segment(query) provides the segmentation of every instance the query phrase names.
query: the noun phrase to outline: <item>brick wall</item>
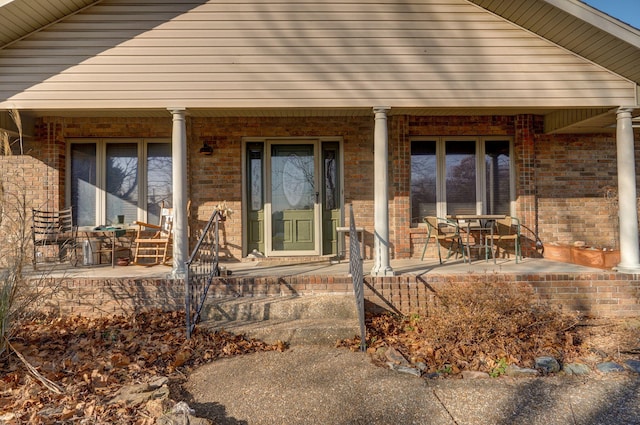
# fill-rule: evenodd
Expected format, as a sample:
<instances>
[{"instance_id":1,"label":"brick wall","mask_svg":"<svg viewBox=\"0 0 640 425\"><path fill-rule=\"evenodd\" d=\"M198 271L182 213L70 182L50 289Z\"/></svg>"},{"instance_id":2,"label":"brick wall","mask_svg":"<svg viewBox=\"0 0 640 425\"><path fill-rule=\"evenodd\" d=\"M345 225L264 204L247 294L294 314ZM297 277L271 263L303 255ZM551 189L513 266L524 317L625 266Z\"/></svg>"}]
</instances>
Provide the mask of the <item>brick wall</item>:
<instances>
[{"instance_id":1,"label":"brick wall","mask_svg":"<svg viewBox=\"0 0 640 425\"><path fill-rule=\"evenodd\" d=\"M546 242L572 243L579 240L591 245L610 247L617 246L619 236L617 229L617 208L605 199L606 187L617 188L616 148L615 137L590 135L574 136L540 136L536 140L536 181L539 236Z\"/></svg>"},{"instance_id":2,"label":"brick wall","mask_svg":"<svg viewBox=\"0 0 640 425\"><path fill-rule=\"evenodd\" d=\"M191 140L189 145L191 190L190 197L199 221L206 221L215 205L224 201L238 213L224 223L222 250L227 258L239 259L242 255L241 201L242 195L242 138L305 138L340 137L343 141L344 171L344 199L346 205L352 204L357 225L365 228L365 248L370 258L373 241L372 231L373 227L373 117L324 117L280 118L267 118L195 118L191 120L190 129ZM197 153L204 141L214 148L212 156L202 156ZM346 221L348 226L348 213L345 213Z\"/></svg>"},{"instance_id":3,"label":"brick wall","mask_svg":"<svg viewBox=\"0 0 640 425\"><path fill-rule=\"evenodd\" d=\"M365 277L366 307L368 311L389 311L404 314L416 313L427 314L437 294L447 290L452 285L486 279L498 279L510 283L526 283L532 286L539 299L568 311L578 311L585 315L597 317L640 317L640 275L625 275L608 272L592 273L533 274L521 275L479 275L471 273L448 275L429 274L416 276L412 275L379 278ZM90 316L103 316L124 314L158 308L168 310L184 310L184 286L180 280L144 279L63 279L50 284L61 286L56 296L41 305L42 309L59 314L78 314ZM218 278L210 289L209 297L247 297L331 294L353 293L351 278L346 276L281 276L277 277L247 278L235 277Z\"/></svg>"},{"instance_id":4,"label":"brick wall","mask_svg":"<svg viewBox=\"0 0 640 425\"><path fill-rule=\"evenodd\" d=\"M589 244L610 246L617 241L615 214L603 195L603 186L617 186L615 136L577 135L542 135L542 117L529 115L513 116L414 116L392 115L389 119L390 242L392 258L420 257L426 230L410 228L410 139L415 136L480 135L501 135L514 137L515 146L517 213L524 225L538 233L544 243L583 240ZM372 258L374 216L373 201L374 180L373 159L373 113L371 116L341 117L278 117L187 118L189 197L192 203L191 220L205 222L216 204L224 200L238 213L223 225L223 252L227 258L237 259L242 256L241 200L242 192L242 141L244 137L296 138L311 137L340 137L344 142L344 197L346 205L353 204L357 224L365 228L366 257ZM79 118L45 117L36 121L36 139L26 144L22 168L11 165L16 159L2 159L3 175L9 176L24 167L24 178L30 187L28 195L30 206L57 208L64 205L64 187L67 139L76 138L171 138L172 119L168 112L166 118ZM204 141L214 148L214 155L202 156L197 153ZM640 152L635 160L640 164Z\"/></svg>"}]
</instances>

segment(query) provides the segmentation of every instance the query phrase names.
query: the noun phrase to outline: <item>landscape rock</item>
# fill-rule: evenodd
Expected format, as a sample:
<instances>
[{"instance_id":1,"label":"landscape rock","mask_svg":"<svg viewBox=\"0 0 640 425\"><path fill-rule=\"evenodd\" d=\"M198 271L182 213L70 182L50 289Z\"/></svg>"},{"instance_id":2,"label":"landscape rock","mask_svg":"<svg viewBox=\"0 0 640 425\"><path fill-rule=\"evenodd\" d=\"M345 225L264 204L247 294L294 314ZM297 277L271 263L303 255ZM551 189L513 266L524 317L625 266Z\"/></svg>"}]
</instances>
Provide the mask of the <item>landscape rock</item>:
<instances>
[{"instance_id":1,"label":"landscape rock","mask_svg":"<svg viewBox=\"0 0 640 425\"><path fill-rule=\"evenodd\" d=\"M189 407L187 403L183 401L177 403L171 410L171 412L159 418L156 422L157 425L212 425L213 422L204 418L199 418L195 416L195 410Z\"/></svg>"},{"instance_id":2,"label":"landscape rock","mask_svg":"<svg viewBox=\"0 0 640 425\"><path fill-rule=\"evenodd\" d=\"M604 362L596 365L596 367L600 372L605 373L609 373L622 372L625 370L624 367L614 362Z\"/></svg>"},{"instance_id":3,"label":"landscape rock","mask_svg":"<svg viewBox=\"0 0 640 425\"><path fill-rule=\"evenodd\" d=\"M387 362L387 364L391 370L393 370L402 373L410 374L419 377L422 375L422 371L414 367L399 365L395 364L391 362Z\"/></svg>"},{"instance_id":4,"label":"landscape rock","mask_svg":"<svg viewBox=\"0 0 640 425\"><path fill-rule=\"evenodd\" d=\"M110 404L123 403L127 405L138 405L156 399L165 399L169 397L170 390L167 385L169 379L165 377L160 377L148 383L132 385L121 388L113 399L109 402Z\"/></svg>"},{"instance_id":5,"label":"landscape rock","mask_svg":"<svg viewBox=\"0 0 640 425\"><path fill-rule=\"evenodd\" d=\"M438 379L442 377L442 376L440 373L436 372L431 372L433 373L428 373L423 375L423 378L428 379Z\"/></svg>"},{"instance_id":6,"label":"landscape rock","mask_svg":"<svg viewBox=\"0 0 640 425\"><path fill-rule=\"evenodd\" d=\"M587 365L580 363L570 363L564 365L563 370L567 375L585 375L590 373L590 369Z\"/></svg>"},{"instance_id":7,"label":"landscape rock","mask_svg":"<svg viewBox=\"0 0 640 425\"><path fill-rule=\"evenodd\" d=\"M213 421L203 418L201 418L190 415L171 413L169 413L157 419L156 424L159 425L213 425Z\"/></svg>"},{"instance_id":8,"label":"landscape rock","mask_svg":"<svg viewBox=\"0 0 640 425\"><path fill-rule=\"evenodd\" d=\"M408 361L399 351L392 347L388 347L386 351L385 350L385 355L388 361L396 365L409 366L410 364Z\"/></svg>"},{"instance_id":9,"label":"landscape rock","mask_svg":"<svg viewBox=\"0 0 640 425\"><path fill-rule=\"evenodd\" d=\"M629 359L625 361L625 366L629 369L636 373L640 373L640 361L638 360Z\"/></svg>"},{"instance_id":10,"label":"landscape rock","mask_svg":"<svg viewBox=\"0 0 640 425\"><path fill-rule=\"evenodd\" d=\"M535 369L527 368L523 368L516 365L510 365L506 368L505 375L512 377L534 377L539 375L539 371Z\"/></svg>"},{"instance_id":11,"label":"landscape rock","mask_svg":"<svg viewBox=\"0 0 640 425\"><path fill-rule=\"evenodd\" d=\"M479 371L463 371L462 374L462 378L470 380L471 379L483 379L490 378L490 376L488 373Z\"/></svg>"},{"instance_id":12,"label":"landscape rock","mask_svg":"<svg viewBox=\"0 0 640 425\"><path fill-rule=\"evenodd\" d=\"M560 365L558 361L554 358L549 356L542 356L535 359L535 369L539 370L544 374L556 373L560 371Z\"/></svg>"},{"instance_id":13,"label":"landscape rock","mask_svg":"<svg viewBox=\"0 0 640 425\"><path fill-rule=\"evenodd\" d=\"M158 418L162 416L171 409L174 402L168 398L162 398L160 399L154 399L150 400L146 403L145 408L151 417Z\"/></svg>"}]
</instances>

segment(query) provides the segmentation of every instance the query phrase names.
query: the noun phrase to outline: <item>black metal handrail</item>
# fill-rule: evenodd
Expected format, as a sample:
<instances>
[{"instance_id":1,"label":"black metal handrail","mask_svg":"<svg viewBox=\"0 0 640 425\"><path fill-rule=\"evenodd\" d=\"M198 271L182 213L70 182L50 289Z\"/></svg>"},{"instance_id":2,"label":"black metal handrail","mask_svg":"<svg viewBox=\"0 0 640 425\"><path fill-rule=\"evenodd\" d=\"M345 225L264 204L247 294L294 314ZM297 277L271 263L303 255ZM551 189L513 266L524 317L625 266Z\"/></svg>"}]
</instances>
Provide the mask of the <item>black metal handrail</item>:
<instances>
[{"instance_id":1,"label":"black metal handrail","mask_svg":"<svg viewBox=\"0 0 640 425\"><path fill-rule=\"evenodd\" d=\"M196 324L199 320L201 311L205 301L208 290L214 278L220 276L219 259L219 223L222 218L220 211L214 210L209 220L205 226L189 258L186 262L185 289L186 327L186 335L188 340L191 336Z\"/></svg>"},{"instance_id":2,"label":"black metal handrail","mask_svg":"<svg viewBox=\"0 0 640 425\"><path fill-rule=\"evenodd\" d=\"M363 253L360 252L360 245L358 238L352 205L350 205L350 222L349 231L350 241L349 252L350 256L349 261L349 270L351 274L359 320L361 338L360 351L366 351L366 330L364 310L364 302ZM364 233L362 237L364 238Z\"/></svg>"}]
</instances>

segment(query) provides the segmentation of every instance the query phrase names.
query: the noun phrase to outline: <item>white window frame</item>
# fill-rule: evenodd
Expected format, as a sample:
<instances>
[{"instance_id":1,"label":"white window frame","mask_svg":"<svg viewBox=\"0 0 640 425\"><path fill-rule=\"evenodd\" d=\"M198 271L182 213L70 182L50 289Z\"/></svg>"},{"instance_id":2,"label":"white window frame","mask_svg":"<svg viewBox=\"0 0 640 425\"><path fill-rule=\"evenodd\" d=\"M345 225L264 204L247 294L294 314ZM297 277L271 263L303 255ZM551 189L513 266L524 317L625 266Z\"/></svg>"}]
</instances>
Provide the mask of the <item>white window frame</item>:
<instances>
[{"instance_id":1,"label":"white window frame","mask_svg":"<svg viewBox=\"0 0 640 425\"><path fill-rule=\"evenodd\" d=\"M75 138L67 140L66 152L65 198L67 207L71 206L71 168L72 164L71 151L72 144L96 144L96 150L96 223L93 225L103 225L108 223L112 218L106 217L106 201L107 197L106 186L106 160L107 144L114 143L132 143L137 144L138 173L138 199L137 216L129 221L137 220L146 222L148 218L146 205L147 201L147 159L148 145L155 143L162 143L171 145L171 138L165 138L152 139L144 138Z\"/></svg>"},{"instance_id":2,"label":"white window frame","mask_svg":"<svg viewBox=\"0 0 640 425\"><path fill-rule=\"evenodd\" d=\"M476 214L482 214L486 213L487 198L486 193L486 181L484 177L486 175L485 152L485 148L486 142L497 141L504 141L509 143L509 214L514 215L515 211L515 192L516 182L513 138L508 136L453 136L431 136L415 137L410 140L409 150L411 150L413 143L426 142L435 142L436 146L436 214L440 217L444 217L448 214L447 210L446 193L446 142L465 141L475 141L476 163ZM423 223L419 222L418 226L423 226ZM412 195L410 192L410 199L412 202ZM410 181L413 176L409 175ZM410 161L412 155L410 152Z\"/></svg>"}]
</instances>

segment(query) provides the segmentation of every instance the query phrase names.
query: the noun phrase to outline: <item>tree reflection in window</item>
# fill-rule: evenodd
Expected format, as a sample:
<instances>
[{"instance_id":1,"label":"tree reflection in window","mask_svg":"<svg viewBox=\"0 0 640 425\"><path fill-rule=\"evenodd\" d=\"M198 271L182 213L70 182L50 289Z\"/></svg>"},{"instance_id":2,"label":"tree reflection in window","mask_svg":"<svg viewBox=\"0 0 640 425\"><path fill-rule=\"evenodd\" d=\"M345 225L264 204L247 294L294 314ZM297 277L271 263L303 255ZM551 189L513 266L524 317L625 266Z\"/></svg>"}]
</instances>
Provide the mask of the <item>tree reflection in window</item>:
<instances>
[{"instance_id":1,"label":"tree reflection in window","mask_svg":"<svg viewBox=\"0 0 640 425\"><path fill-rule=\"evenodd\" d=\"M106 190L107 194L106 209L106 218L108 222L115 222L116 215L125 215L125 219L131 221L137 217L138 195L138 156L136 143L107 143L106 170Z\"/></svg>"},{"instance_id":2,"label":"tree reflection in window","mask_svg":"<svg viewBox=\"0 0 640 425\"><path fill-rule=\"evenodd\" d=\"M447 214L476 214L476 156L475 149L476 145L475 141L446 141L446 192Z\"/></svg>"},{"instance_id":3,"label":"tree reflection in window","mask_svg":"<svg viewBox=\"0 0 640 425\"><path fill-rule=\"evenodd\" d=\"M168 143L148 143L147 149L147 222L154 223L159 223L160 219L160 213L162 206L167 207L171 207L173 198L172 185L172 168L171 145Z\"/></svg>"},{"instance_id":4,"label":"tree reflection in window","mask_svg":"<svg viewBox=\"0 0 640 425\"><path fill-rule=\"evenodd\" d=\"M411 146L411 212L412 222L420 224L425 216L432 215L436 215L436 197L437 193L436 180L437 173L436 148L436 141L425 141L423 142L413 142Z\"/></svg>"}]
</instances>

